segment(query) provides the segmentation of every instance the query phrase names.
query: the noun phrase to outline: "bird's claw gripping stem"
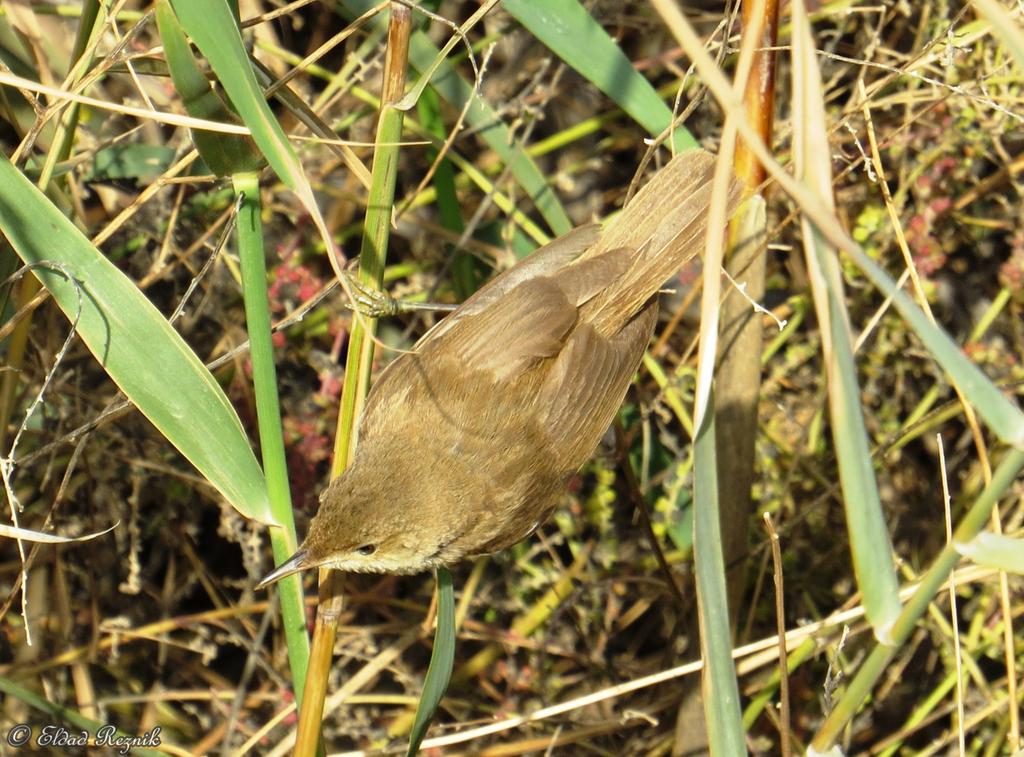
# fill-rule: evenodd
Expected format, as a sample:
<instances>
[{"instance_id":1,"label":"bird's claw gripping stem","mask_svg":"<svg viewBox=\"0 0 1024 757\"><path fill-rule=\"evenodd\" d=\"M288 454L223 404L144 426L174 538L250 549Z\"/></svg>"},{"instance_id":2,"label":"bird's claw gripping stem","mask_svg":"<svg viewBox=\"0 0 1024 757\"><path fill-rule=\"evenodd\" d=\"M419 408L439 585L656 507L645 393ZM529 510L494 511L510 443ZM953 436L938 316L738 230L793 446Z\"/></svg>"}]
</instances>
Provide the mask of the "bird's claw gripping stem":
<instances>
[{"instance_id":1,"label":"bird's claw gripping stem","mask_svg":"<svg viewBox=\"0 0 1024 757\"><path fill-rule=\"evenodd\" d=\"M357 310L363 315L372 318L390 317L405 313L417 311L452 311L458 306L451 304L415 302L395 299L384 292L368 285L359 279L358 275L352 271L346 270L341 273L354 299L354 303L348 302L343 303L350 309Z\"/></svg>"}]
</instances>

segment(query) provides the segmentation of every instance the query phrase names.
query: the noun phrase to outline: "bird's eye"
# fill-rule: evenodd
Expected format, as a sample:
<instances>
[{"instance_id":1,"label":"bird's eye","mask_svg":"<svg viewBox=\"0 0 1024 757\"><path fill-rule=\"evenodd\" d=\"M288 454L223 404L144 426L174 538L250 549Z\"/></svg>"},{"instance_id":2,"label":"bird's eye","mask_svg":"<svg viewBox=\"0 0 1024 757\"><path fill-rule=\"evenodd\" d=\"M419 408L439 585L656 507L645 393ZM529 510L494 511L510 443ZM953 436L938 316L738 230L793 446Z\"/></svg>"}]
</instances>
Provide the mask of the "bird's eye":
<instances>
[{"instance_id":1,"label":"bird's eye","mask_svg":"<svg viewBox=\"0 0 1024 757\"><path fill-rule=\"evenodd\" d=\"M375 544L366 544L359 546L356 550L357 553L364 556L369 556L375 553L377 548Z\"/></svg>"}]
</instances>

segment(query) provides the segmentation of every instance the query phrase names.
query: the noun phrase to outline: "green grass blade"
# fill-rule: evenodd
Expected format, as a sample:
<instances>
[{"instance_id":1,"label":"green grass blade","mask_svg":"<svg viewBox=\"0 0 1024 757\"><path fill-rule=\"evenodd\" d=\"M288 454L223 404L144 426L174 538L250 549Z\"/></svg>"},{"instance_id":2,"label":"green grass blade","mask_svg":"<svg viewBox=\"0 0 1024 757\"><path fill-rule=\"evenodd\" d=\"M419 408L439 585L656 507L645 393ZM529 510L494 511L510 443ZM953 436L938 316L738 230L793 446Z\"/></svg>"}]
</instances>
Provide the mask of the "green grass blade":
<instances>
[{"instance_id":1,"label":"green grass blade","mask_svg":"<svg viewBox=\"0 0 1024 757\"><path fill-rule=\"evenodd\" d=\"M466 120L484 141L510 168L512 174L542 215L554 234L560 235L569 231L573 226L543 174L529 156L520 148L497 113L479 97L475 97L473 87L445 60L437 68L431 83L439 95L455 109L461 109L472 96L474 100L467 113ZM410 44L410 63L420 72L431 69L440 51L423 31L413 32ZM355 18L373 7L373 0L339 0L349 18ZM367 23L376 26L385 23L385 19L378 17Z\"/></svg>"},{"instance_id":2,"label":"green grass blade","mask_svg":"<svg viewBox=\"0 0 1024 757\"><path fill-rule=\"evenodd\" d=\"M653 136L658 136L672 125L672 110L665 104L651 85L635 68L619 46L577 0L504 0L502 7L561 59L604 93ZM672 136L676 151L697 148L697 142L685 128L679 127Z\"/></svg>"},{"instance_id":3,"label":"green grass blade","mask_svg":"<svg viewBox=\"0 0 1024 757\"><path fill-rule=\"evenodd\" d=\"M743 714L744 727L752 730L766 708L773 707L780 688L781 672L777 667L771 674L761 691L753 695ZM786 670L788 675L792 675L799 667L819 653L818 645L815 639L808 638L801 642L797 648L788 651L786 661Z\"/></svg>"},{"instance_id":4,"label":"green grass blade","mask_svg":"<svg viewBox=\"0 0 1024 757\"><path fill-rule=\"evenodd\" d=\"M270 537L275 563L281 563L295 552L298 545L289 487L272 342L258 177L254 171L264 162L251 139L244 137L193 130L192 137L198 151L211 170L219 176L231 175L235 190L242 196L237 227L247 330L249 335L260 444L272 515L279 527L270 529ZM168 0L159 0L156 11L158 25L172 79L188 113L199 118L235 123L239 120L210 86L197 63ZM295 574L284 579L278 588L294 691L297 701L302 701L309 656L301 575Z\"/></svg>"},{"instance_id":5,"label":"green grass blade","mask_svg":"<svg viewBox=\"0 0 1024 757\"><path fill-rule=\"evenodd\" d=\"M439 95L455 108L461 108L470 97L474 98L466 119L488 146L500 156L555 235L562 235L572 229L573 225L545 176L516 140L495 111L479 97L474 96L474 89L445 61L438 69L432 84ZM430 67L439 51L423 32L415 32L410 43L410 62L420 71Z\"/></svg>"},{"instance_id":6,"label":"green grass blade","mask_svg":"<svg viewBox=\"0 0 1024 757\"><path fill-rule=\"evenodd\" d=\"M459 234L465 229L456 191L454 169L451 161L446 157L438 164L433 177L439 220L444 227ZM454 257L451 265L453 285L458 300L466 300L477 288L477 280L473 255L462 251L453 251ZM440 99L433 88L427 86L416 103L422 127L441 141L445 138L445 127L440 110ZM427 156L432 162L436 160L439 153L438 149L430 146L427 150ZM445 245L450 251L452 245Z\"/></svg>"},{"instance_id":7,"label":"green grass blade","mask_svg":"<svg viewBox=\"0 0 1024 757\"><path fill-rule=\"evenodd\" d=\"M821 306L829 311L828 321L818 319L823 325L827 323L831 333L828 339L832 346L827 352L832 437L837 459L854 571L858 586L862 593L866 616L880 641L889 642L889 631L901 608L890 540L877 484L868 434L864 420L850 333L842 303L842 291L828 286L820 295L815 289L815 299L822 298ZM807 222L805 226L805 244L811 248L806 257L817 257L819 268L839 264L836 254Z\"/></svg>"},{"instance_id":8,"label":"green grass blade","mask_svg":"<svg viewBox=\"0 0 1024 757\"><path fill-rule=\"evenodd\" d=\"M193 56L184 33L168 0L160 0L156 7L156 18L168 68L175 87L189 115L208 120L238 124L238 119L210 86ZM264 161L250 138L239 136L192 129L192 138L198 152L212 172L219 176L256 170Z\"/></svg>"},{"instance_id":9,"label":"green grass blade","mask_svg":"<svg viewBox=\"0 0 1024 757\"><path fill-rule=\"evenodd\" d=\"M238 246L241 265L246 322L249 338L261 453L273 517L280 526L271 529L270 534L275 563L279 564L290 557L298 547L291 500L278 394L267 287L267 277L258 175L254 173L238 173L232 179L235 190L242 196L237 225ZM302 701L309 656L309 650L301 576L295 573L282 580L278 588L294 689L297 701Z\"/></svg>"},{"instance_id":10,"label":"green grass blade","mask_svg":"<svg viewBox=\"0 0 1024 757\"><path fill-rule=\"evenodd\" d=\"M696 579L698 592L701 651L705 666L703 673L703 689L709 744L713 755L747 755L738 686L732 654L730 623L718 499L718 474L714 412L708 412L697 432L694 453L694 552ZM707 407L714 407L713 396L708 399Z\"/></svg>"},{"instance_id":11,"label":"green grass blade","mask_svg":"<svg viewBox=\"0 0 1024 757\"><path fill-rule=\"evenodd\" d=\"M165 318L125 275L112 264L84 237L78 229L4 157L0 159L0 228L24 263L58 265L78 282L78 286L53 269L37 269L36 274L71 320L78 316L78 333L116 384L165 437L245 516L272 523L265 479L235 411L215 379Z\"/></svg>"},{"instance_id":12,"label":"green grass blade","mask_svg":"<svg viewBox=\"0 0 1024 757\"><path fill-rule=\"evenodd\" d=\"M959 553L979 564L998 569L1002 571L1024 575L1024 540L990 532L981 532L967 543L954 545Z\"/></svg>"},{"instance_id":13,"label":"green grass blade","mask_svg":"<svg viewBox=\"0 0 1024 757\"><path fill-rule=\"evenodd\" d=\"M280 125L271 112L253 71L235 18L228 4L222 0L173 0L172 4L181 26L207 59L228 95L232 104L252 133L253 138L267 160L283 183L294 192L316 221L320 220L313 194L296 155ZM324 241L329 244L329 236Z\"/></svg>"},{"instance_id":14,"label":"green grass blade","mask_svg":"<svg viewBox=\"0 0 1024 757\"><path fill-rule=\"evenodd\" d=\"M992 479L961 520L954 533L952 542L945 546L921 578L914 593L907 602L892 629L893 644L877 644L848 683L845 691L819 728L807 750L808 755L843 754L835 745L852 719L869 696L873 687L887 670L900 645L904 644L919 625L920 620L962 557L954 545L971 543L987 524L1000 498L1008 492L1024 468L1024 450L1010 450L993 471Z\"/></svg>"},{"instance_id":15,"label":"green grass blade","mask_svg":"<svg viewBox=\"0 0 1024 757\"><path fill-rule=\"evenodd\" d=\"M396 183L399 148L405 114L390 104L382 108L376 139L377 144L372 169L372 179L359 255L359 279L366 285L379 290L382 286L390 233ZM332 474L336 475L349 464L354 447L354 433L365 396L369 390L377 319L368 317L364 323L353 322L349 337L346 362L346 379L343 384L341 395Z\"/></svg>"},{"instance_id":16,"label":"green grass blade","mask_svg":"<svg viewBox=\"0 0 1024 757\"><path fill-rule=\"evenodd\" d=\"M891 643L890 630L901 610L891 545L880 500L867 431L864 422L848 317L844 307L842 278L837 253L805 215L802 222L803 242L813 297L821 329L827 377L832 433L838 465L854 570L867 616L879 641ZM795 161L798 178L831 210L833 206L830 164L819 157L828 154L827 124L815 51L801 3L796 3L793 16L794 78L793 96Z\"/></svg>"},{"instance_id":17,"label":"green grass blade","mask_svg":"<svg viewBox=\"0 0 1024 757\"><path fill-rule=\"evenodd\" d=\"M438 599L437 622L433 648L429 665L411 733L407 756L411 757L416 754L439 704L446 691L452 675L455 649L456 627L453 588L451 573L445 568L438 568L437 573Z\"/></svg>"},{"instance_id":18,"label":"green grass blade","mask_svg":"<svg viewBox=\"0 0 1024 757\"><path fill-rule=\"evenodd\" d=\"M1016 447L1024 446L1024 414L964 353L962 349L941 327L930 321L924 313L885 270L859 248L847 252L869 280L885 294L921 340L931 356L942 368L964 396L968 398L986 424L1003 442Z\"/></svg>"}]
</instances>

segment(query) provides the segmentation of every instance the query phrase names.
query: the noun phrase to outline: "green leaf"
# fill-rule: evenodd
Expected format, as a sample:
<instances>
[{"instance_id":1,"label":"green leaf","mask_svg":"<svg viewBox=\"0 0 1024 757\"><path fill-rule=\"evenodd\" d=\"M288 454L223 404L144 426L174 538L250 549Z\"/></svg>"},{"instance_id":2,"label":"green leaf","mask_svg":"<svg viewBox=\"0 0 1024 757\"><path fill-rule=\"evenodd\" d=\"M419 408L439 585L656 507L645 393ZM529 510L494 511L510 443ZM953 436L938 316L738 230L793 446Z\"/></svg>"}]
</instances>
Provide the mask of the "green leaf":
<instances>
[{"instance_id":1,"label":"green leaf","mask_svg":"<svg viewBox=\"0 0 1024 757\"><path fill-rule=\"evenodd\" d=\"M454 658L456 630L452 578L451 573L445 568L438 568L437 573L438 597L437 625L432 653L413 727L411 731L407 756L411 757L416 754L439 704L447 689L452 674Z\"/></svg>"},{"instance_id":2,"label":"green leaf","mask_svg":"<svg viewBox=\"0 0 1024 757\"><path fill-rule=\"evenodd\" d=\"M117 144L103 149L97 152L88 176L88 180L103 180L134 179L150 181L161 175L172 162L176 152L173 148L162 145L140 144Z\"/></svg>"},{"instance_id":3,"label":"green leaf","mask_svg":"<svg viewBox=\"0 0 1024 757\"><path fill-rule=\"evenodd\" d=\"M828 386L832 433L838 464L854 570L867 616L877 638L884 643L892 643L891 630L901 610L891 545L881 503L862 409L848 315L845 310L842 277L836 252L806 215L802 220L803 242L813 298L821 327ZM820 156L829 154L824 99L813 39L802 5L794 5L793 34L793 57L801 65L795 66L792 98L795 127L793 141L797 178L819 197L822 204L833 209L831 163Z\"/></svg>"},{"instance_id":4,"label":"green leaf","mask_svg":"<svg viewBox=\"0 0 1024 757\"><path fill-rule=\"evenodd\" d=\"M733 658L725 564L722 549L715 422L715 412L707 412L697 431L694 444L694 524L693 539L698 605L701 653L706 665L702 673L702 686L711 754L747 755L737 679ZM714 407L713 394L708 398L707 407Z\"/></svg>"},{"instance_id":5,"label":"green leaf","mask_svg":"<svg viewBox=\"0 0 1024 757\"><path fill-rule=\"evenodd\" d=\"M959 553L979 564L1012 573L1024 575L1024 540L990 532L981 532L968 542L954 545Z\"/></svg>"},{"instance_id":6,"label":"green leaf","mask_svg":"<svg viewBox=\"0 0 1024 757\"><path fill-rule=\"evenodd\" d=\"M189 45L168 0L160 0L156 8L156 19L170 75L189 115L197 118L235 124L239 123L239 119L210 86L191 52ZM247 137L192 129L192 138L200 155L212 172L221 177L257 170L264 162L251 139Z\"/></svg>"},{"instance_id":7,"label":"green leaf","mask_svg":"<svg viewBox=\"0 0 1024 757\"><path fill-rule=\"evenodd\" d=\"M4 157L0 161L0 228L25 264L59 266L71 279L54 269L38 268L35 273L70 320L78 317L77 332L127 397L236 509L246 516L268 523L272 522L264 477L235 411L217 382L182 338L137 287L90 243L84 235Z\"/></svg>"},{"instance_id":8,"label":"green leaf","mask_svg":"<svg viewBox=\"0 0 1024 757\"><path fill-rule=\"evenodd\" d=\"M222 0L173 0L172 5L181 26L207 59L228 95L232 104L252 134L254 140L282 182L295 193L310 212L317 214L316 206L311 189L303 173L297 157L280 125L271 112L251 66L237 23L227 3Z\"/></svg>"},{"instance_id":9,"label":"green leaf","mask_svg":"<svg viewBox=\"0 0 1024 757\"><path fill-rule=\"evenodd\" d=\"M577 0L504 0L502 7L561 59L604 93L653 136L657 136L670 127L673 119L672 112L649 83L635 68L619 46ZM697 147L698 143L685 128L680 127L674 133L674 147L679 151Z\"/></svg>"}]
</instances>

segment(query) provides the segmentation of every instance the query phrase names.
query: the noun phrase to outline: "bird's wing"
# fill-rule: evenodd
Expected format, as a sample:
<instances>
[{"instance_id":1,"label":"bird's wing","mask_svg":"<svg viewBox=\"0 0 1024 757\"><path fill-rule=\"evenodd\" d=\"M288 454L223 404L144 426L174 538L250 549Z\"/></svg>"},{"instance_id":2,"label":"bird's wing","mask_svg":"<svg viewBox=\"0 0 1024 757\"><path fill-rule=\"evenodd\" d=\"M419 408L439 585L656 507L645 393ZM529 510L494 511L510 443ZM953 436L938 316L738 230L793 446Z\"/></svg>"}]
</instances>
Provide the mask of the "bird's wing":
<instances>
[{"instance_id":1,"label":"bird's wing","mask_svg":"<svg viewBox=\"0 0 1024 757\"><path fill-rule=\"evenodd\" d=\"M417 352L427 361L434 359L452 360L468 369L492 373L496 382L512 379L541 360L559 354L566 337L576 322L577 308L556 283L546 277L525 281L482 310L459 320L448 331L423 345Z\"/></svg>"},{"instance_id":2,"label":"bird's wing","mask_svg":"<svg viewBox=\"0 0 1024 757\"><path fill-rule=\"evenodd\" d=\"M558 451L560 468L567 473L575 472L593 452L614 418L645 350L657 319L657 302L652 302L617 333L607 338L586 321L575 330L546 377L546 384L541 390L549 400L542 426L547 432L551 449Z\"/></svg>"},{"instance_id":3,"label":"bird's wing","mask_svg":"<svg viewBox=\"0 0 1024 757\"><path fill-rule=\"evenodd\" d=\"M457 360L467 368L491 372L497 382L511 379L537 364L541 360L559 355L577 322L578 308L605 289L626 271L634 254L632 250L620 249L562 267L550 275L529 278L488 303L481 309L458 320L446 331L417 350L427 360L434 356Z\"/></svg>"},{"instance_id":4,"label":"bird's wing","mask_svg":"<svg viewBox=\"0 0 1024 757\"><path fill-rule=\"evenodd\" d=\"M404 406L406 414L416 412L411 399L431 398L439 405L460 405L468 396L501 390L501 386L543 360L559 353L576 321L577 309L566 297L565 293L550 278L538 278L524 282L479 312L461 319L436 337L417 345L413 352L401 355L381 373L366 399L360 422L360 437L365 439L393 421L392 412Z\"/></svg>"},{"instance_id":5,"label":"bird's wing","mask_svg":"<svg viewBox=\"0 0 1024 757\"><path fill-rule=\"evenodd\" d=\"M446 333L462 320L486 310L496 301L520 285L530 280L555 274L564 267L570 264L586 250L596 244L600 235L600 225L595 223L578 227L534 252L486 284L469 298L456 310L439 322L422 337L416 346L421 347Z\"/></svg>"},{"instance_id":6,"label":"bird's wing","mask_svg":"<svg viewBox=\"0 0 1024 757\"><path fill-rule=\"evenodd\" d=\"M431 396L440 404L456 403L467 394L506 390L502 387L546 359L559 359L574 332L579 306L591 299L624 273L635 254L634 250L620 249L562 267L553 274L529 278L503 293L418 344L412 353L401 356L382 372L367 398L360 424L360 435L364 436L386 421L390 409L403 406L411 396ZM413 386L420 387L421 393L412 392Z\"/></svg>"}]
</instances>

